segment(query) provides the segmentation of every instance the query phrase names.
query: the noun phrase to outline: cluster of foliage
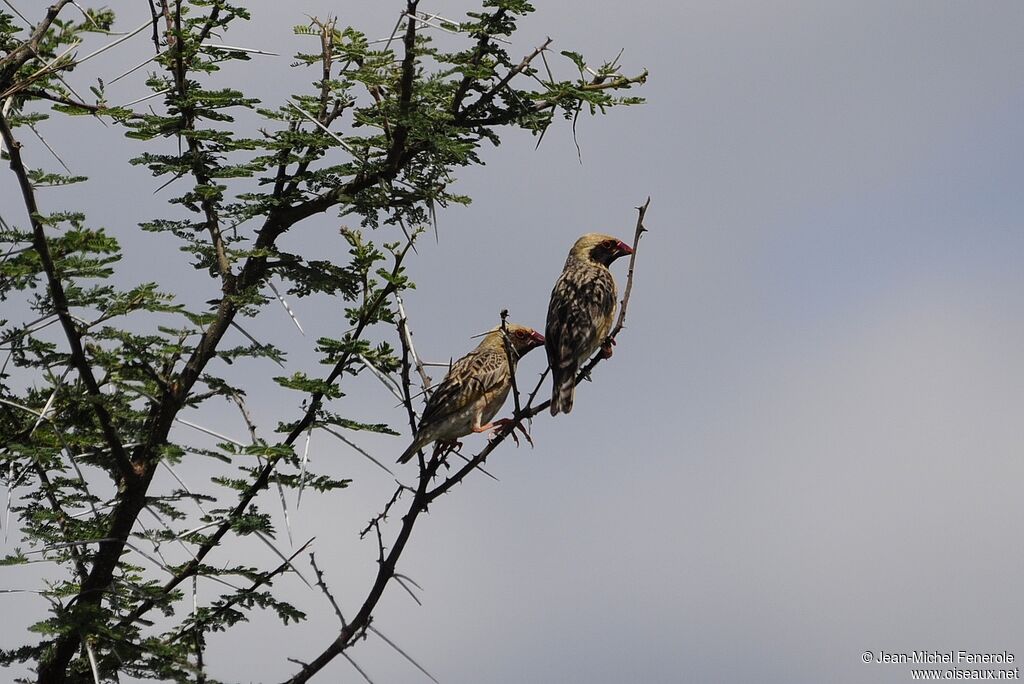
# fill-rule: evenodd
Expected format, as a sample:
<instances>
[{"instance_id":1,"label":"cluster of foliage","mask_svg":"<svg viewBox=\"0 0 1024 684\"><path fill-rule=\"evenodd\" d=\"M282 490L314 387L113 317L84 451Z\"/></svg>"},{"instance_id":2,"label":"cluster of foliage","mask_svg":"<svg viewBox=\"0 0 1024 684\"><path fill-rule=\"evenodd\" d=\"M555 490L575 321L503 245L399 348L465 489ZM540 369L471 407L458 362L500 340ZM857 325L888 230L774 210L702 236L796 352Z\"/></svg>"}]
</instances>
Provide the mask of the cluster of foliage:
<instances>
[{"instance_id":1,"label":"cluster of foliage","mask_svg":"<svg viewBox=\"0 0 1024 684\"><path fill-rule=\"evenodd\" d=\"M308 470L296 445L309 430L389 431L386 425L362 423L344 415L343 380L367 368L388 377L401 375L411 419L415 420L397 296L411 285L403 269L412 245L440 207L469 200L449 189L457 168L478 164L480 147L511 126L542 135L555 119L640 101L620 94L646 76L623 77L614 61L590 70L579 54L562 52L574 77L559 80L546 67L547 43L523 58L512 58L503 47L531 6L522 0L488 0L460 24L425 16L408 0L392 41L377 43L356 29L317 19L296 29L316 45L296 65L316 70L313 88L278 107L264 107L218 74L225 63L249 60L250 52L218 43L234 22L250 19L247 8L221 0L153 0L148 85L163 104L143 110L109 105L100 79L87 102L67 82L72 71L84 69L76 49L85 40L113 40L114 15L66 0L57 0L34 22L0 9L0 127L4 158L23 198L23 208L4 207L0 220L0 300L8 302L0 326L0 467L23 546L2 560L9 565L44 558L57 574L40 593L52 606L48 618L30 627L37 640L0 652L0 665L31 662L40 682L114 681L118 674L174 681L206 681L203 657L207 634L233 626L255 608L274 610L287 623L304 615L270 590L287 565L263 570L241 562L212 564L208 557L232 539L253 534L272 541L276 530L254 499L268 486L329 491L349 483ZM85 182L83 178L44 167L30 136L51 117L90 116L113 122L149 149L131 162L184 190L141 229L174 236L212 286L209 307L198 309L181 304L172 283L124 284L117 274L119 239L78 212L47 210L36 193L43 186ZM267 358L286 366L285 352L251 338L242 326L276 298L271 279L285 283L289 295L338 297L345 302L348 330L318 341L323 377L294 373L275 380L303 397L296 415L283 415L273 438L261 438L251 424L251 442L198 447L171 430L182 414L225 399L246 413L246 387L229 381L225 368ZM356 218L359 230L341 230L349 259L340 263L282 250L278 240L299 222L329 209ZM152 487L158 466L175 467L199 455L239 465L237 476L218 479L210 492ZM238 583L210 605L193 611L185 583L209 578ZM379 591L323 656L323 663L346 648L365 630ZM146 550L171 541L188 547L188 562L162 565ZM457 34L463 49L443 51L429 39L431 20ZM146 531L138 523L142 511L154 512L163 527ZM223 341L232 327L252 343L229 347ZM438 464L421 462L423 493ZM214 504L198 520L185 505ZM307 665L294 679L302 682L319 669Z\"/></svg>"}]
</instances>

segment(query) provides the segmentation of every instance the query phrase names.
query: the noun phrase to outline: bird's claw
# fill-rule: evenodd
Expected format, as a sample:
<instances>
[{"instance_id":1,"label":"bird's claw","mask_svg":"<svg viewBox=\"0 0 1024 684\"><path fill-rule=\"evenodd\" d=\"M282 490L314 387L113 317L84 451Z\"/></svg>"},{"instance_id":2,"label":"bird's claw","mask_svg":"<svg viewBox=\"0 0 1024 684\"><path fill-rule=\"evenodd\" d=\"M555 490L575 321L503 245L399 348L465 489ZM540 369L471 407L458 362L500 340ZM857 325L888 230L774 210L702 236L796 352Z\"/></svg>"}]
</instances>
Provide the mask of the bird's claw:
<instances>
[{"instance_id":1,"label":"bird's claw","mask_svg":"<svg viewBox=\"0 0 1024 684\"><path fill-rule=\"evenodd\" d=\"M510 419L504 418L493 421L492 425L492 432L489 439L491 441L497 439L502 431L508 428L508 427L513 421ZM515 435L514 430L509 430L508 432L512 437L517 446L519 445L518 437Z\"/></svg>"},{"instance_id":2,"label":"bird's claw","mask_svg":"<svg viewBox=\"0 0 1024 684\"><path fill-rule=\"evenodd\" d=\"M611 358L613 354L613 348L616 343L614 338L608 337L602 345L600 349L600 359L606 359Z\"/></svg>"},{"instance_id":3,"label":"bird's claw","mask_svg":"<svg viewBox=\"0 0 1024 684\"><path fill-rule=\"evenodd\" d=\"M522 423L510 418L505 418L494 421L495 431L492 439L498 436L499 429L509 429L507 433L511 437L518 448L520 441L514 431L518 429L523 435L532 448L534 445L532 438ZM512 428L508 428L511 424Z\"/></svg>"}]
</instances>

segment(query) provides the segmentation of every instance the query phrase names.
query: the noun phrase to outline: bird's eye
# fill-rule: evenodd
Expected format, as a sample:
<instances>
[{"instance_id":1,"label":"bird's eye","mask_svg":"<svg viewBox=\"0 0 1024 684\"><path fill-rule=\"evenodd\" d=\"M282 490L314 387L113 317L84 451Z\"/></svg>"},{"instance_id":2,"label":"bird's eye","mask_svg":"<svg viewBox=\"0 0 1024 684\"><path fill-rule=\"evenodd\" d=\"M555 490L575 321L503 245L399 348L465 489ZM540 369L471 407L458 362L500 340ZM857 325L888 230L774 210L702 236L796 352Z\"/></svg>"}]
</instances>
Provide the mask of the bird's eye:
<instances>
[{"instance_id":1,"label":"bird's eye","mask_svg":"<svg viewBox=\"0 0 1024 684\"><path fill-rule=\"evenodd\" d=\"M608 240L603 243L603 248L610 250L614 250L618 244L616 240Z\"/></svg>"}]
</instances>

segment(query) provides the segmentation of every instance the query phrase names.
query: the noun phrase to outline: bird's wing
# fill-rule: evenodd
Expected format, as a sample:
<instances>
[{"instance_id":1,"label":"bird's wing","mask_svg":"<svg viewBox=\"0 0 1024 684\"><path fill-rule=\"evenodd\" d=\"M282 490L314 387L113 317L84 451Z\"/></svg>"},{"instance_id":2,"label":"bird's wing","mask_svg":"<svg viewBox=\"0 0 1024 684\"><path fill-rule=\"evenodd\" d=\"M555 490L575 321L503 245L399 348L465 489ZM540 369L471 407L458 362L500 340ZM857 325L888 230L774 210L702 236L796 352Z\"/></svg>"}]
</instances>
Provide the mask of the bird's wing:
<instances>
[{"instance_id":1,"label":"bird's wing","mask_svg":"<svg viewBox=\"0 0 1024 684\"><path fill-rule=\"evenodd\" d=\"M455 363L445 378L428 400L421 419L420 430L425 425L440 423L450 416L462 410L488 393L510 382L507 359L504 350L486 349L477 349Z\"/></svg>"},{"instance_id":2,"label":"bird's wing","mask_svg":"<svg viewBox=\"0 0 1024 684\"><path fill-rule=\"evenodd\" d=\"M615 307L616 290L613 277L607 269L579 264L574 264L566 266L553 291L547 317L545 334L549 362L553 370L577 365L596 350L609 330Z\"/></svg>"},{"instance_id":3,"label":"bird's wing","mask_svg":"<svg viewBox=\"0 0 1024 684\"><path fill-rule=\"evenodd\" d=\"M576 374L580 364L595 351L609 331L615 308L615 283L610 271L606 268L569 259L553 290L546 323L545 343L553 384L551 407L552 415L571 412L573 403Z\"/></svg>"}]
</instances>

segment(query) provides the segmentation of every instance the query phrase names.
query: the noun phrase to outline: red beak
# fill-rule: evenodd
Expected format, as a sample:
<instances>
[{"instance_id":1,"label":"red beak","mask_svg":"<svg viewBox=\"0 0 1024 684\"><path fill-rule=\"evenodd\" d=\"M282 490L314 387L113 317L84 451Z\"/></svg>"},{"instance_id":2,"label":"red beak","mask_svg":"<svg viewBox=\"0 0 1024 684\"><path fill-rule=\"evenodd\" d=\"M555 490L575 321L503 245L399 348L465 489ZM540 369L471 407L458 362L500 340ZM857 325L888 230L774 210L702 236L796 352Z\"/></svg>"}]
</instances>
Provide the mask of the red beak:
<instances>
[{"instance_id":1,"label":"red beak","mask_svg":"<svg viewBox=\"0 0 1024 684\"><path fill-rule=\"evenodd\" d=\"M537 332L533 331L530 336L533 341L535 341L538 346L544 344L545 340L544 336Z\"/></svg>"},{"instance_id":2,"label":"red beak","mask_svg":"<svg viewBox=\"0 0 1024 684\"><path fill-rule=\"evenodd\" d=\"M629 255L633 254L634 250L628 245L621 241L618 241L617 248L618 252L622 255Z\"/></svg>"}]
</instances>

